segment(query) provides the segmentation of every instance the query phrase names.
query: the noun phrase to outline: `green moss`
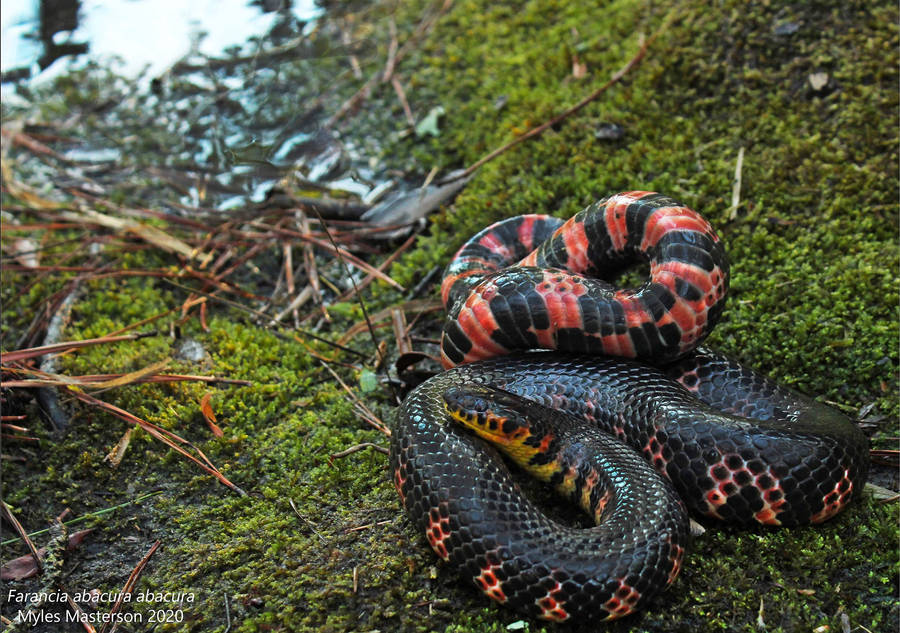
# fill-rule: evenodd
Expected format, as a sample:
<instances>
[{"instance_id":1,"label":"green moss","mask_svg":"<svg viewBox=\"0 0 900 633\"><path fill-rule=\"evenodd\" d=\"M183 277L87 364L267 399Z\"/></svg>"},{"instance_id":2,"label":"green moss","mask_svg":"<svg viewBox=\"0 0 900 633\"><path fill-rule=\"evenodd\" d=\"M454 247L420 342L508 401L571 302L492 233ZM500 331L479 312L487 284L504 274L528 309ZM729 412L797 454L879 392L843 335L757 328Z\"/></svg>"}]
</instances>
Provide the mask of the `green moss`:
<instances>
[{"instance_id":1,"label":"green moss","mask_svg":"<svg viewBox=\"0 0 900 633\"><path fill-rule=\"evenodd\" d=\"M877 438L897 436L898 224L896 201L897 6L822 1L794 6L681 3L637 70L582 112L484 166L452 205L435 215L427 233L389 271L409 288L475 232L493 220L528 211L568 216L600 196L631 189L661 190L704 212L725 239L733 265L732 293L723 320L709 342L783 381L854 413L866 408ZM386 445L386 439L357 418L344 392L308 352L338 354L319 342L304 340L308 348L249 322L245 315L211 302L208 332L194 318L181 326L181 336L197 339L209 354L202 362L174 361L167 370L251 380L251 387L186 383L129 387L99 396L194 442L230 479L250 493L240 498L145 433L134 433L122 464L114 470L103 459L128 427L125 422L72 403L72 430L61 440L35 424L40 460L4 463L3 494L29 529L37 529L68 505L76 515L121 503L155 488L165 493L97 520L90 550L82 550L65 580L72 586L117 590L155 538L163 542L141 579L140 588L194 593L185 624L161 626L160 631L225 631L226 594L233 631L515 631L519 616L492 606L443 568L401 514L383 455L367 449L336 460L330 454L365 441ZM639 0L614 0L598 10L553 0L509 3L457 2L399 68L415 113L444 105L439 138L398 137L385 149L385 163L427 170L467 165L596 89L638 49L638 33L651 34L669 11ZM713 524L697 541L680 578L649 611L607 628L612 631L759 631L809 631L824 626L886 630L897 622L897 552L883 543L897 542L896 509L866 498L832 522L810 529L739 531ZM185 296L167 283L143 278L111 278L87 283L66 334L69 339L100 336L181 304ZM64 359L68 374L132 371L173 355L173 342L162 335L111 347L87 348ZM28 327L30 316L67 280L61 275L23 289L30 280L5 272L2 289L4 350ZM51 121L85 110L84 126L102 126L89 111L108 76L86 72L73 77L41 114ZM138 269L173 265L161 252L124 253L117 266ZM334 338L363 316L357 304L334 305ZM393 14L401 33L412 29L426 3L402 3ZM740 205L733 217L729 206L738 149L745 148ZM198 408L207 392L225 437L213 438ZM386 22L375 22L377 55L365 62L373 70L383 63L388 40ZM374 310L401 299L397 292L376 285L366 296ZM366 394L366 404L387 418L391 402L388 392ZM594 131L610 121L626 129L619 141L598 140ZM372 95L372 107L397 113L396 97L388 90ZM571 73L573 53L587 66L587 76L576 80ZM815 91L808 76L827 72L826 88ZM552 626L525 621L519 631L552 631ZM351 343L370 354L368 334ZM441 322L436 314L419 325L427 331ZM304 77L310 61L302 61L294 72ZM159 152L163 139L141 141ZM343 375L353 386L360 370ZM109 194L128 201L128 189Z\"/></svg>"}]
</instances>

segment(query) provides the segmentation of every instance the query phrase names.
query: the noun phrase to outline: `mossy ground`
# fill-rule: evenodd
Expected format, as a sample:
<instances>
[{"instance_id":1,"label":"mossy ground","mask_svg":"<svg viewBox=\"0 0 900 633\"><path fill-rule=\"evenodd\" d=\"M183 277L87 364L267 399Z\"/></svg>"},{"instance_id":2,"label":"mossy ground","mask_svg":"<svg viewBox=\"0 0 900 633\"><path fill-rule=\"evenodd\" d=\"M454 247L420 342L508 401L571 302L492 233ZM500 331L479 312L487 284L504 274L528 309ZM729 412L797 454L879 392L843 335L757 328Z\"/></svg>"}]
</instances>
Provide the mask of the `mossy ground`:
<instances>
[{"instance_id":1,"label":"mossy ground","mask_svg":"<svg viewBox=\"0 0 900 633\"><path fill-rule=\"evenodd\" d=\"M834 403L852 415L864 408L876 438L896 437L898 416L897 9L894 3L813 2L794 5L684 2L674 8L636 0L620 0L589 8L570 2L544 0L526 3L457 2L402 65L408 95L417 113L441 104L446 111L438 138L398 140L392 147L399 165L412 155L422 171L466 165L595 89L636 52L640 39L666 23L640 67L577 116L484 166L454 204L434 216L428 233L389 272L408 288L476 230L501 217L534 210L568 216L599 196L631 189L660 190L705 213L727 243L733 266L732 294L723 319L709 343L787 383ZM403 517L388 478L386 456L367 450L334 461L328 455L364 441L387 445L384 437L361 422L331 377L304 347L251 324L235 311L213 306L207 333L193 320L182 326L182 336L200 340L210 357L199 364L176 362L168 370L250 379L253 386L215 388L195 383L123 388L102 397L197 443L224 474L250 493L240 498L141 432L136 434L121 465L114 470L101 460L128 427L125 422L69 402L73 426L62 439L31 425L42 441L27 451L27 462L3 462L3 496L29 529L38 529L67 506L78 516L158 489L162 493L97 521L88 543L71 555L62 578L69 589L117 590L154 539L162 541L138 588L194 593L184 622L157 627L161 631L226 631L229 616L232 631L462 631L554 630L492 606L442 567ZM814 529L740 531L712 524L696 542L683 574L647 613L607 626L591 623L583 631L895 631L898 620L897 511L868 497L835 520ZM92 282L77 305L66 339L101 336L184 301L178 290L161 283L107 279ZM72 374L130 371L171 355L167 339L160 337L81 351L64 362ZM55 286L51 279L18 296L26 278L3 274L4 341L14 340ZM197 403L208 390L225 437L211 440ZM391 413L391 394L378 388L362 397L385 418ZM740 206L730 211L735 161L744 148ZM378 285L366 297L373 309L399 300L401 295ZM398 27L415 22L423 6L411 2L395 10ZM603 141L594 134L607 122L623 126L623 138ZM163 266L163 254L135 253L134 266ZM400 110L387 90L369 105ZM575 57L588 70L582 79L571 74ZM3 560L24 553L17 545L3 548ZM827 73L825 86L813 88L810 75ZM8 585L34 591L35 581ZM360 375L344 373L355 387ZM128 624L119 631L150 629Z\"/></svg>"}]
</instances>

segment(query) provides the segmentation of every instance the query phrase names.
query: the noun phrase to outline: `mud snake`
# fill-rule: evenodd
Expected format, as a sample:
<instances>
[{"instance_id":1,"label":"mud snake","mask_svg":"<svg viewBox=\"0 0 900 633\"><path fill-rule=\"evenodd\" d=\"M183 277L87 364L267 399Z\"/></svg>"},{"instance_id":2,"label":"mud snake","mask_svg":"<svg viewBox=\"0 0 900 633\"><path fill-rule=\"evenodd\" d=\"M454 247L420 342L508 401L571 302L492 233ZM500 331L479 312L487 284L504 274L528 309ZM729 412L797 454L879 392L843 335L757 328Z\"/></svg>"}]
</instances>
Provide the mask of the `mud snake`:
<instances>
[{"instance_id":1,"label":"mud snake","mask_svg":"<svg viewBox=\"0 0 900 633\"><path fill-rule=\"evenodd\" d=\"M593 204L566 222L548 216L528 215L503 220L479 232L459 250L446 271L441 293L449 315L442 337L442 357L447 370L412 390L397 412L391 440L391 470L405 510L438 555L491 598L530 616L559 621L613 619L645 607L679 573L689 534L684 510L741 524L798 525L821 522L835 515L862 491L868 468L867 440L847 418L835 410L781 386L720 355L698 347L722 313L730 270L722 243L704 218L671 198L652 192L625 192ZM499 434L501 447L579 504L601 521L594 529L574 529L548 518L523 496L499 454L453 418L466 421L478 435ZM620 290L599 278L641 259L650 263L650 279L637 289ZM590 423L580 431L574 420Z\"/></svg>"}]
</instances>

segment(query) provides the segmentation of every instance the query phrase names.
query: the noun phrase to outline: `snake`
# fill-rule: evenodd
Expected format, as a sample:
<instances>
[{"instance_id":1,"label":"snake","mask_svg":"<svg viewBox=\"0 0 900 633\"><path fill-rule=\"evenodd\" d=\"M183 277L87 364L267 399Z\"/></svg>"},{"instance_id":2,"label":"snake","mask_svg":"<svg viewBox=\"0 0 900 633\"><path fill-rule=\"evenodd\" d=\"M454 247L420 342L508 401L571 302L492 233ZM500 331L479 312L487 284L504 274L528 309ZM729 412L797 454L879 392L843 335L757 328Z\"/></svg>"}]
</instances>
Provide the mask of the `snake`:
<instances>
[{"instance_id":1,"label":"snake","mask_svg":"<svg viewBox=\"0 0 900 633\"><path fill-rule=\"evenodd\" d=\"M560 622L614 620L648 607L677 577L690 544L689 513L741 525L799 526L826 522L861 494L868 472L868 440L840 411L782 385L702 345L724 310L731 269L722 241L704 217L674 199L656 192L630 191L599 200L565 221L541 213L506 218L480 231L459 249L445 271L440 293L448 314L440 342L443 371L414 388L395 412L390 443L390 470L404 510L439 558L489 598L526 616ZM550 484L594 519L594 527L578 527L547 515L522 489L509 464ZM644 261L649 277L638 287L618 288L613 281L622 269Z\"/></svg>"}]
</instances>

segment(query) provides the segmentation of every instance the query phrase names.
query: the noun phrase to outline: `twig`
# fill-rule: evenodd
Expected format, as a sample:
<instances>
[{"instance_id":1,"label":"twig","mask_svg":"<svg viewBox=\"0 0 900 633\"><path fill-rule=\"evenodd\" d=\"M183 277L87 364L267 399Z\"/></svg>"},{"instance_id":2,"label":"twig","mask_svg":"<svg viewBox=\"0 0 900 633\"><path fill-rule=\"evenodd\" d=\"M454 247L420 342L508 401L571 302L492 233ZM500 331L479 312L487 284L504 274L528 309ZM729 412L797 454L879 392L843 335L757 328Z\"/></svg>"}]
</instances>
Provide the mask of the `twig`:
<instances>
[{"instance_id":1,"label":"twig","mask_svg":"<svg viewBox=\"0 0 900 633\"><path fill-rule=\"evenodd\" d=\"M389 21L389 31L391 36L391 40L389 46L387 59L384 72L381 81L386 82L392 79L393 74L396 62L396 56L398 48L397 31L396 23L392 15Z\"/></svg>"},{"instance_id":2,"label":"twig","mask_svg":"<svg viewBox=\"0 0 900 633\"><path fill-rule=\"evenodd\" d=\"M379 342L371 323L368 310L365 303L359 295L356 281L350 273L344 254L342 254L335 243L330 231L323 219L319 217L320 222L334 249L335 254L338 254L338 259L341 264L357 295L358 303L362 311L365 320L369 327L369 332L377 354L379 347ZM374 268L370 272L380 278L384 277L390 280L391 279ZM403 290L402 286L391 280L399 289Z\"/></svg>"},{"instance_id":3,"label":"twig","mask_svg":"<svg viewBox=\"0 0 900 633\"><path fill-rule=\"evenodd\" d=\"M265 313L222 297L196 290L169 280L164 280L169 284L182 289L200 294L250 314L262 320L263 323L267 323L271 320L271 316ZM296 332L348 353L353 354L361 358L366 358L366 354L343 345L319 336L311 332L297 328L294 328ZM288 338L276 331L272 333L283 338Z\"/></svg>"},{"instance_id":4,"label":"twig","mask_svg":"<svg viewBox=\"0 0 900 633\"><path fill-rule=\"evenodd\" d=\"M155 336L157 332L151 332L142 334L130 334L118 336L112 336L58 343L4 353L0 353L0 363L6 364L12 362L24 360L52 353L56 353L89 346L131 340L136 340L150 336Z\"/></svg>"},{"instance_id":5,"label":"twig","mask_svg":"<svg viewBox=\"0 0 900 633\"><path fill-rule=\"evenodd\" d=\"M27 368L2 366L4 372L29 374L38 377L33 379L10 380L2 381L2 386L10 388L28 388L52 386L79 386L92 389L107 389L111 387L130 384L165 383L188 381L192 381L217 384L232 384L246 386L253 385L252 381L240 379L232 379L209 376L170 374L157 374L147 375L148 370L152 371L162 364L157 364L148 368L127 374L104 374L68 376L43 372Z\"/></svg>"},{"instance_id":6,"label":"twig","mask_svg":"<svg viewBox=\"0 0 900 633\"><path fill-rule=\"evenodd\" d=\"M404 287L385 274L338 245L321 217L320 218L324 230L328 238L327 242L313 236L282 228L262 227L259 223L251 222L250 225L260 228L264 228L272 232L302 240L332 253L341 260L351 264L369 274L375 275L379 279L399 290L403 291Z\"/></svg>"},{"instance_id":7,"label":"twig","mask_svg":"<svg viewBox=\"0 0 900 633\"><path fill-rule=\"evenodd\" d=\"M21 524L16 518L5 501L0 500L0 508L4 517L14 528L19 534L21 539L23 540L28 548L31 555L34 560L38 573L42 573L44 568L43 562L38 551Z\"/></svg>"},{"instance_id":8,"label":"twig","mask_svg":"<svg viewBox=\"0 0 900 633\"><path fill-rule=\"evenodd\" d=\"M309 284L312 289L313 294L313 298L320 307L323 317L328 323L332 320L322 299L321 288L317 265L312 245L304 242L303 249L303 259ZM297 222L301 231L305 233L311 233L309 219L306 213L301 210L297 215ZM299 318L295 324L299 326Z\"/></svg>"},{"instance_id":9,"label":"twig","mask_svg":"<svg viewBox=\"0 0 900 633\"><path fill-rule=\"evenodd\" d=\"M401 308L395 308L391 310L391 320L398 356L412 351L412 345L408 335L405 313Z\"/></svg>"},{"instance_id":10,"label":"twig","mask_svg":"<svg viewBox=\"0 0 900 633\"><path fill-rule=\"evenodd\" d=\"M740 202L741 195L742 173L742 167L744 155L744 146L739 149L735 168L731 204L729 218L733 220L737 217L737 213Z\"/></svg>"},{"instance_id":11,"label":"twig","mask_svg":"<svg viewBox=\"0 0 900 633\"><path fill-rule=\"evenodd\" d=\"M82 608L75 602L71 596L67 593L66 596L69 606L75 611L78 616L78 619L82 624L85 630L89 633L96 633L96 629L89 623L89 618Z\"/></svg>"},{"instance_id":12,"label":"twig","mask_svg":"<svg viewBox=\"0 0 900 633\"><path fill-rule=\"evenodd\" d=\"M326 542L325 537L318 532L315 528L314 524L307 518L300 513L293 500L289 498L289 503L291 507L294 511L297 516L307 524L310 529L322 542Z\"/></svg>"},{"instance_id":13,"label":"twig","mask_svg":"<svg viewBox=\"0 0 900 633\"><path fill-rule=\"evenodd\" d=\"M349 533L363 530L372 528L377 526L386 525L392 523L394 519L390 519L355 527L345 529L344 532Z\"/></svg>"},{"instance_id":14,"label":"twig","mask_svg":"<svg viewBox=\"0 0 900 633\"><path fill-rule=\"evenodd\" d=\"M231 629L232 624L230 614L229 597L227 591L224 594L224 601L226 621L226 627L223 633L229 633Z\"/></svg>"},{"instance_id":15,"label":"twig","mask_svg":"<svg viewBox=\"0 0 900 633\"><path fill-rule=\"evenodd\" d=\"M365 443L358 444L342 451L330 455L330 457L334 459L341 458L367 448L370 448L384 454L390 454L388 449L376 444L368 442L363 442Z\"/></svg>"},{"instance_id":16,"label":"twig","mask_svg":"<svg viewBox=\"0 0 900 633\"><path fill-rule=\"evenodd\" d=\"M391 83L399 99L405 115L408 124L411 128L415 126L415 119L403 88L398 78L395 76L391 78Z\"/></svg>"},{"instance_id":17,"label":"twig","mask_svg":"<svg viewBox=\"0 0 900 633\"><path fill-rule=\"evenodd\" d=\"M426 299L414 299L402 303L398 305L389 307L379 311L372 315L371 319L373 323L379 323L390 318L392 309L398 307L406 311L434 312L442 310L442 305L438 300ZM366 329L367 325L365 322L360 322L350 327L345 334L338 339L338 343L345 344L354 339L358 334Z\"/></svg>"},{"instance_id":18,"label":"twig","mask_svg":"<svg viewBox=\"0 0 900 633\"><path fill-rule=\"evenodd\" d=\"M415 242L416 234L414 233L408 237L406 241L399 247L378 266L377 270L382 271L386 270L393 262ZM368 286L376 277L370 274L365 277L357 284L353 288L349 289L339 296L335 301L337 303L348 300L351 297Z\"/></svg>"},{"instance_id":19,"label":"twig","mask_svg":"<svg viewBox=\"0 0 900 633\"><path fill-rule=\"evenodd\" d=\"M124 600L124 596L132 594L134 588L149 560L161 544L161 541L157 540L132 571L123 588L119 593L118 597L111 610L109 615L111 616L119 611ZM119 622L116 620L111 629L109 629L109 633L113 633L118 627ZM108 621L101 629L101 633L106 633L108 628Z\"/></svg>"},{"instance_id":20,"label":"twig","mask_svg":"<svg viewBox=\"0 0 900 633\"><path fill-rule=\"evenodd\" d=\"M174 237L159 228L130 219L125 219L100 213L91 209L86 209L80 212L62 211L59 215L65 219L81 223L98 225L128 234L134 235L160 249L180 255L189 260L195 259L201 263L201 268L212 255L198 251L181 240Z\"/></svg>"}]
</instances>

